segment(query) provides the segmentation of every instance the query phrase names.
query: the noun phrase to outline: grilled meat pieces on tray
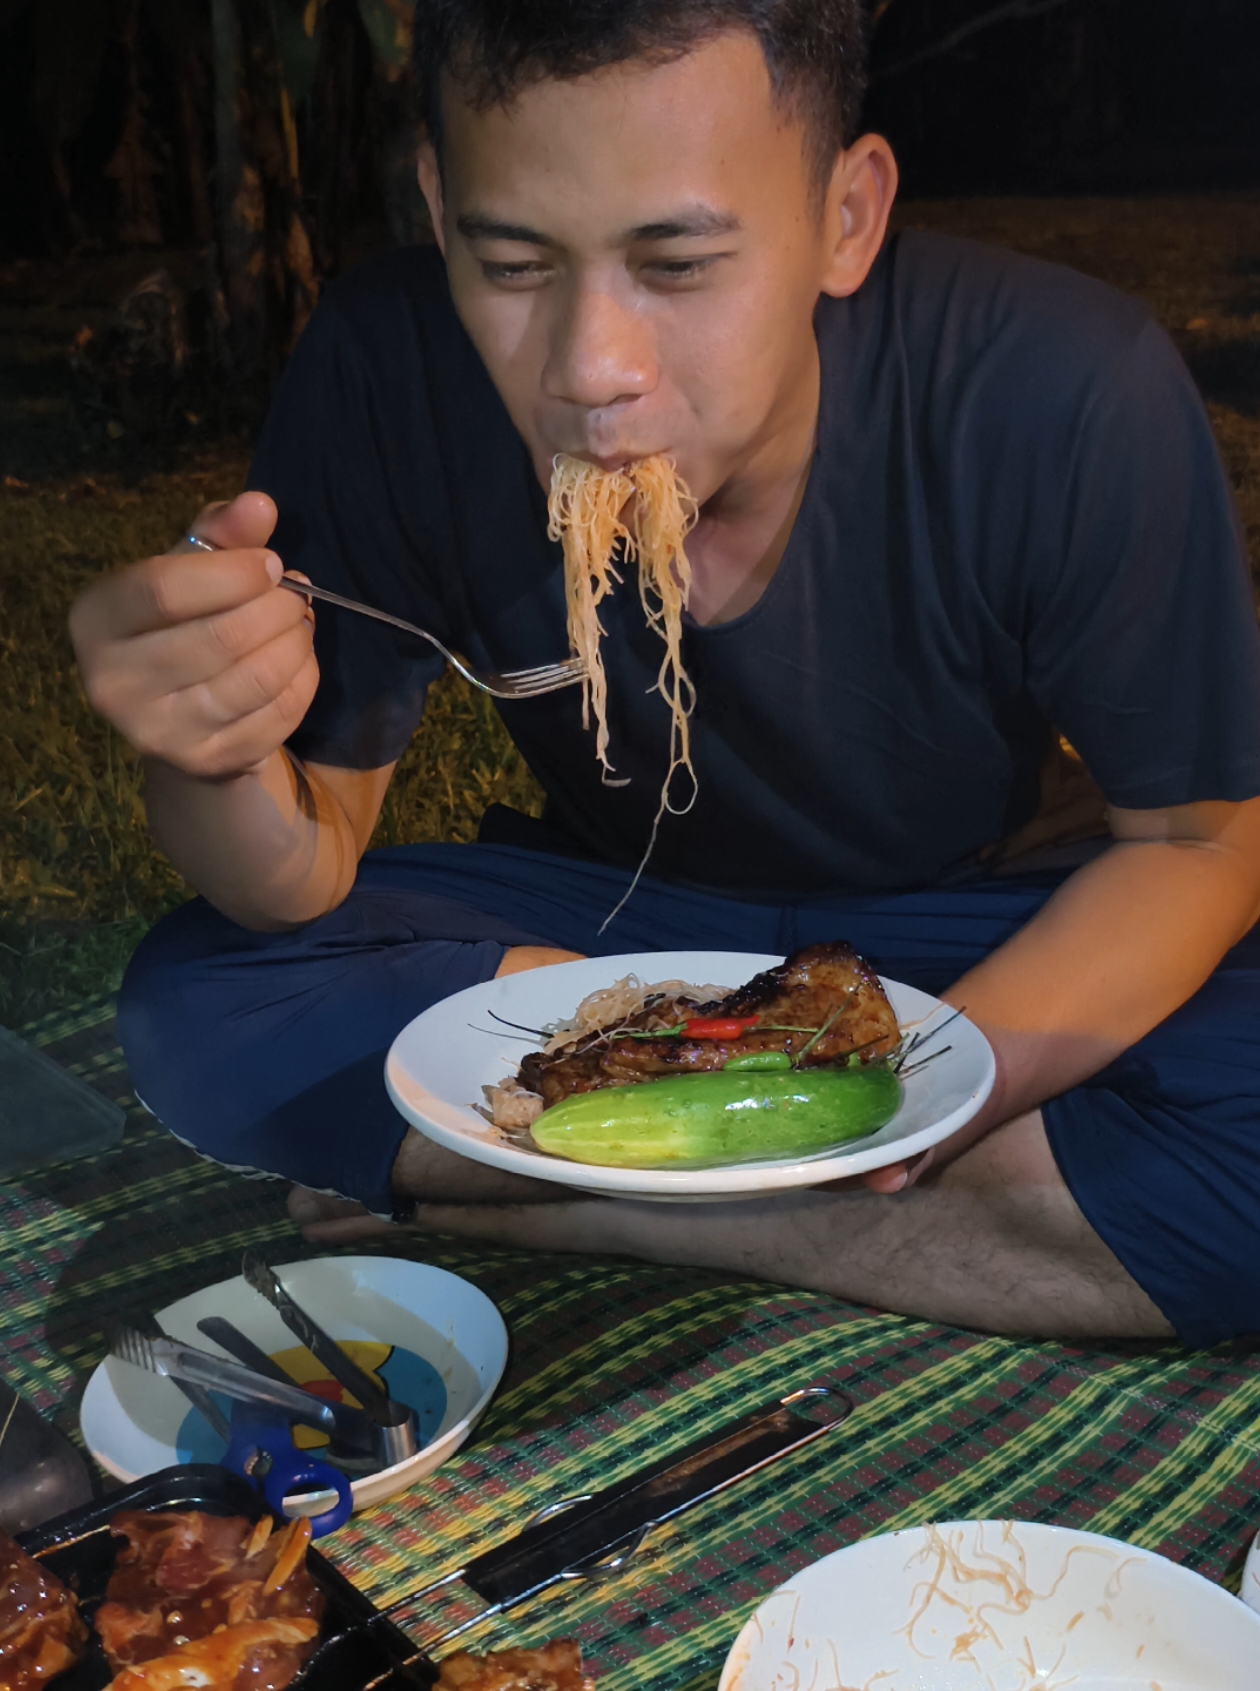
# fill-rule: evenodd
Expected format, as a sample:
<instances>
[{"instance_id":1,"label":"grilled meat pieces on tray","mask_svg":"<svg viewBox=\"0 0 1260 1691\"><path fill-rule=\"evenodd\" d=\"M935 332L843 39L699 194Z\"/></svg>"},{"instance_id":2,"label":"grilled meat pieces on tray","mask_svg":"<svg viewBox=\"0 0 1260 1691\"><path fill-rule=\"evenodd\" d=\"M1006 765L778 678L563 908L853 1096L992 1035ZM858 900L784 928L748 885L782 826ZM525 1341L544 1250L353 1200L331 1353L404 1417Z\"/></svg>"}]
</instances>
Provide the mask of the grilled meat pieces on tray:
<instances>
[{"instance_id":1,"label":"grilled meat pieces on tray","mask_svg":"<svg viewBox=\"0 0 1260 1691\"><path fill-rule=\"evenodd\" d=\"M513 1648L477 1655L462 1651L454 1653L443 1660L435 1691L593 1691L593 1681L583 1673L580 1647L573 1640L556 1640L539 1649Z\"/></svg>"},{"instance_id":2,"label":"grilled meat pieces on tray","mask_svg":"<svg viewBox=\"0 0 1260 1691\"><path fill-rule=\"evenodd\" d=\"M874 970L846 943L809 945L711 1005L680 1007L678 1020L700 1017L719 1019L757 1017L757 1024L734 1038L632 1037L634 1029L660 1025L661 1004L629 1018L616 1029L590 1032L549 1056L541 1052L529 1053L520 1064L520 1084L541 1096L547 1109L573 1094L681 1074L717 1070L734 1056L761 1051L783 1051L796 1058L830 1019L828 1030L800 1059L802 1067L834 1063L859 1050L866 1061L894 1050L900 1037L896 1017Z\"/></svg>"},{"instance_id":3,"label":"grilled meat pieces on tray","mask_svg":"<svg viewBox=\"0 0 1260 1691\"><path fill-rule=\"evenodd\" d=\"M254 1525L242 1517L220 1517L197 1511L163 1512L122 1512L111 1522L112 1533L127 1538L94 1623L122 1691L164 1691L195 1685L212 1691L279 1691L290 1683L314 1648L324 1600L304 1564L311 1526L302 1518L273 1533L269 1516Z\"/></svg>"},{"instance_id":4,"label":"grilled meat pieces on tray","mask_svg":"<svg viewBox=\"0 0 1260 1691\"><path fill-rule=\"evenodd\" d=\"M27 1691L40 1686L78 1661L86 1649L87 1629L79 1615L75 1596L49 1571L45 1569L6 1534L0 1530L0 1691Z\"/></svg>"}]
</instances>

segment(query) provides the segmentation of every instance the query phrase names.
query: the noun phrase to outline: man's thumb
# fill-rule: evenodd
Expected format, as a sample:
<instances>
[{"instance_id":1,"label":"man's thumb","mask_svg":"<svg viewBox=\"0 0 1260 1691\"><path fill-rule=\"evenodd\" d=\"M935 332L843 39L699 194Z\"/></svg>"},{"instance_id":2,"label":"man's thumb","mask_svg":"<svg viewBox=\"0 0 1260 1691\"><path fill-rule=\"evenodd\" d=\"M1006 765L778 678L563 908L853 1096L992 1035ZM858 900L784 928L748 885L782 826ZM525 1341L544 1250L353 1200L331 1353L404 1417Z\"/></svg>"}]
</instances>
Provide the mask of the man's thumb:
<instances>
[{"instance_id":1,"label":"man's thumb","mask_svg":"<svg viewBox=\"0 0 1260 1691\"><path fill-rule=\"evenodd\" d=\"M256 491L246 491L231 501L209 505L202 511L191 526L190 533L219 548L249 548L266 546L274 530L277 514L275 504L267 494Z\"/></svg>"}]
</instances>

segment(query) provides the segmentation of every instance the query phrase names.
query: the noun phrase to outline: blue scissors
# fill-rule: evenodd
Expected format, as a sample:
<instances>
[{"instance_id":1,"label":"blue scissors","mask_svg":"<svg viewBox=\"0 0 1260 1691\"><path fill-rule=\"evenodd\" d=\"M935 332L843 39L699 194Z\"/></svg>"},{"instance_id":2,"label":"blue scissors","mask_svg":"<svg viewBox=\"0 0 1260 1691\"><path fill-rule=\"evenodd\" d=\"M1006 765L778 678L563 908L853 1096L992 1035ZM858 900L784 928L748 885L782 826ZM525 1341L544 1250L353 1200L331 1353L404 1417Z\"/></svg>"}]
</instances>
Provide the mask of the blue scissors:
<instances>
[{"instance_id":1,"label":"blue scissors","mask_svg":"<svg viewBox=\"0 0 1260 1691\"><path fill-rule=\"evenodd\" d=\"M311 1518L312 1536L321 1538L337 1530L350 1518L354 1506L349 1479L340 1470L295 1447L289 1420L272 1408L233 1399L230 1420L230 1442L219 1463L259 1486L268 1505L279 1515L285 1515L285 1496L300 1489L334 1490L338 1499L332 1507Z\"/></svg>"},{"instance_id":2,"label":"blue scissors","mask_svg":"<svg viewBox=\"0 0 1260 1691\"><path fill-rule=\"evenodd\" d=\"M291 1434L291 1417L274 1406L232 1399L226 1451L219 1462L259 1486L271 1509L283 1516L285 1495L305 1485L337 1492L337 1504L312 1518L312 1536L326 1536L344 1525L354 1509L349 1482L340 1470L297 1449ZM198 1328L242 1363L265 1378L291 1390L294 1383L264 1350L226 1320L212 1315L199 1321Z\"/></svg>"}]
</instances>

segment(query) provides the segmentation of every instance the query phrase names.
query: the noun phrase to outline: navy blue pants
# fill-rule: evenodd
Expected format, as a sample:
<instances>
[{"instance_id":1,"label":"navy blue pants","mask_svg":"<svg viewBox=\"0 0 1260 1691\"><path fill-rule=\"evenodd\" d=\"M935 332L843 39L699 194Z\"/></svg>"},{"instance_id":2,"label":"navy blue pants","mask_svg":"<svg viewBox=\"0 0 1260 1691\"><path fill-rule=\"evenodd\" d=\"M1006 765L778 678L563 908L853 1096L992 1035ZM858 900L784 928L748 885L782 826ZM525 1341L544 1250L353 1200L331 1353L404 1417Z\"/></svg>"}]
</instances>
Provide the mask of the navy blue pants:
<instances>
[{"instance_id":1,"label":"navy blue pants","mask_svg":"<svg viewBox=\"0 0 1260 1691\"><path fill-rule=\"evenodd\" d=\"M402 1025L438 999L493 976L507 946L542 943L593 955L666 949L728 949L782 954L816 940L846 939L888 976L937 993L1028 921L1054 889L1055 879L1006 880L911 893L821 898L786 906L742 902L646 880L602 936L597 930L626 887L622 871L515 847L430 845L369 852L350 896L337 910L294 933L260 935L240 928L197 899L159 923L139 948L122 987L118 1026L137 1092L170 1130L212 1159L356 1197L378 1212L391 1209L390 1171L407 1127L387 1098L382 1076L385 1053ZM1198 995L1099 1075L1043 1107L1048 1136L1059 1170L1088 1220L1189 1345L1260 1331L1260 929L1230 953Z\"/></svg>"}]
</instances>

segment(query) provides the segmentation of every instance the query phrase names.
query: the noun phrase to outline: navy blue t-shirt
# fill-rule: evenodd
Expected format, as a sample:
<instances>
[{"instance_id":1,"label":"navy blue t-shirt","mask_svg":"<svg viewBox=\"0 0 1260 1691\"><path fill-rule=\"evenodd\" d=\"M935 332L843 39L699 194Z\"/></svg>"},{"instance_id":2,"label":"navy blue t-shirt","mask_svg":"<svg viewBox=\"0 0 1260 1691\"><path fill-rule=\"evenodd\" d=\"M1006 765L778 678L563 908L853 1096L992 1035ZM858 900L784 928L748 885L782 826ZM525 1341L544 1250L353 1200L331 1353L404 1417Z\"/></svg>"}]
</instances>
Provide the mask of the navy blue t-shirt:
<instances>
[{"instance_id":1,"label":"navy blue t-shirt","mask_svg":"<svg viewBox=\"0 0 1260 1691\"><path fill-rule=\"evenodd\" d=\"M1065 268L938 234L893 236L858 294L817 306L822 395L815 460L783 560L760 600L734 622L685 628L683 659L698 695L691 736L699 796L688 815L665 817L650 866L654 875L751 897L910 887L957 875L1037 810L1040 769L1057 732L1071 740L1111 803L1136 809L1260 795L1260 641L1234 502L1198 395L1174 348L1141 304ZM277 551L312 580L422 624L483 668L509 670L567 656L562 562L527 453L454 311L436 249L401 249L360 267L329 290L296 349L258 447L250 481L278 502ZM612 761L627 787L603 786L577 689L501 707L504 723L547 793L547 820L580 851L633 868L648 839L669 751L669 711L652 688L662 655L630 578L602 613ZM309 761L367 769L399 758L442 663L415 639L327 606L316 617L321 687L291 747Z\"/></svg>"}]
</instances>

